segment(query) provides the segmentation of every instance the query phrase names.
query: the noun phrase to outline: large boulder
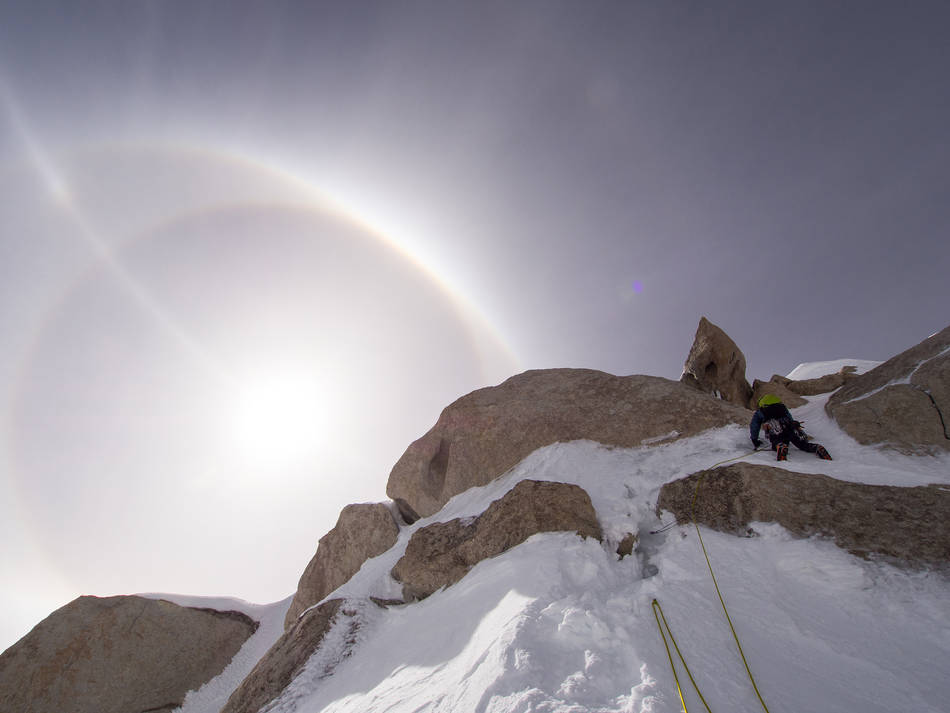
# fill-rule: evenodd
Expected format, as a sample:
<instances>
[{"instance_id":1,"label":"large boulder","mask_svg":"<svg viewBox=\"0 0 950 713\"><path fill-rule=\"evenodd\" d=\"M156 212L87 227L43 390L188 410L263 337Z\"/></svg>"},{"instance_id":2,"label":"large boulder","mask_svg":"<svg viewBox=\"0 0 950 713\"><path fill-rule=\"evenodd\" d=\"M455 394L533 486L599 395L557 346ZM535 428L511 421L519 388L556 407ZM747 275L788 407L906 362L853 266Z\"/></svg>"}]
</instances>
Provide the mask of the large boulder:
<instances>
[{"instance_id":1,"label":"large boulder","mask_svg":"<svg viewBox=\"0 0 950 713\"><path fill-rule=\"evenodd\" d=\"M748 411L673 381L653 376L615 376L598 371L582 369L554 369L523 372L498 386L477 390L446 407L433 429L410 445L391 471L386 494L395 501L403 517L410 522L434 514L453 496L475 486L484 485L506 472L538 448L557 442L586 439L613 446L629 447L687 436L731 423L748 424Z\"/></svg>"},{"instance_id":2,"label":"large boulder","mask_svg":"<svg viewBox=\"0 0 950 713\"><path fill-rule=\"evenodd\" d=\"M297 591L285 618L285 629L289 628L303 611L319 602L357 573L365 561L386 551L395 544L399 533L399 528L388 506L380 503L347 505L341 512L335 527L319 540L317 551L300 578Z\"/></svg>"},{"instance_id":3,"label":"large boulder","mask_svg":"<svg viewBox=\"0 0 950 713\"><path fill-rule=\"evenodd\" d=\"M848 382L828 400L826 410L850 436L862 444L881 444L905 453L929 453L950 450L950 326L921 343Z\"/></svg>"},{"instance_id":4,"label":"large boulder","mask_svg":"<svg viewBox=\"0 0 950 713\"><path fill-rule=\"evenodd\" d=\"M832 537L839 546L858 555L880 554L923 565L950 562L950 529L938 525L950 519L950 491L937 486L917 487L878 486L841 481L822 475L803 474L763 465L738 463L692 475L664 485L658 494L657 511L670 511L681 521L689 522L695 494L695 518L697 522L721 531L739 533L751 522L776 522L798 536L822 535Z\"/></svg>"},{"instance_id":5,"label":"large boulder","mask_svg":"<svg viewBox=\"0 0 950 713\"><path fill-rule=\"evenodd\" d=\"M166 601L130 596L102 598L80 597L49 616L0 657L0 710L21 713L137 713L141 711L163 713L181 706L187 692L198 688L221 672L259 625L242 613L182 607Z\"/></svg>"},{"instance_id":6,"label":"large boulder","mask_svg":"<svg viewBox=\"0 0 950 713\"><path fill-rule=\"evenodd\" d=\"M684 366L681 381L706 393L712 394L729 402L747 408L753 393L745 375L746 363L744 355L732 339L720 328L709 321L706 317L701 317L693 343Z\"/></svg>"},{"instance_id":7,"label":"large boulder","mask_svg":"<svg viewBox=\"0 0 950 713\"><path fill-rule=\"evenodd\" d=\"M405 553L392 570L392 577L403 584L403 595L406 600L422 599L443 587L459 581L478 562L505 552L539 532L572 531L584 537L602 538L602 532L589 496L581 487L571 484L526 480L519 483L503 497L494 502L476 519L457 519L420 528L411 537Z\"/></svg>"}]
</instances>

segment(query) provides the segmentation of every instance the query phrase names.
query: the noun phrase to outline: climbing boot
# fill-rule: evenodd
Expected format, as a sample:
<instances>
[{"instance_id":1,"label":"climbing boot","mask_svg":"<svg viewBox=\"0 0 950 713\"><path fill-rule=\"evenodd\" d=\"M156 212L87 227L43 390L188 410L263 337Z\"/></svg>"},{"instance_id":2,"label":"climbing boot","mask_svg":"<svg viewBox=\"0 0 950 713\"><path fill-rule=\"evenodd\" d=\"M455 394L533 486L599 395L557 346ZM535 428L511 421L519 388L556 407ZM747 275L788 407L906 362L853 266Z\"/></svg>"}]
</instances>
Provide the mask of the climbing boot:
<instances>
[{"instance_id":1,"label":"climbing boot","mask_svg":"<svg viewBox=\"0 0 950 713\"><path fill-rule=\"evenodd\" d=\"M822 446L818 444L816 452L817 457L824 460L832 460L832 458L826 449Z\"/></svg>"},{"instance_id":2,"label":"climbing boot","mask_svg":"<svg viewBox=\"0 0 950 713\"><path fill-rule=\"evenodd\" d=\"M788 444L784 443L779 443L776 449L778 461L786 461L788 453Z\"/></svg>"}]
</instances>

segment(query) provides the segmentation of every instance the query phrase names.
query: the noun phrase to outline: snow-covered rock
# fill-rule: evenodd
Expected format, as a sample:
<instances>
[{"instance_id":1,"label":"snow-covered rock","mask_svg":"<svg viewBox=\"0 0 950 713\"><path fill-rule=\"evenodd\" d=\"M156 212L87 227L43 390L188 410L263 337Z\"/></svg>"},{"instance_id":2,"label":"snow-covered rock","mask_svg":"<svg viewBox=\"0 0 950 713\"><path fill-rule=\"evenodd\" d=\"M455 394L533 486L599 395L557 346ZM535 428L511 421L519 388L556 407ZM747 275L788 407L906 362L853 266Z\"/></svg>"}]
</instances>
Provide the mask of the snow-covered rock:
<instances>
[{"instance_id":1,"label":"snow-covered rock","mask_svg":"<svg viewBox=\"0 0 950 713\"><path fill-rule=\"evenodd\" d=\"M792 380L803 381L820 378L829 374L838 373L845 369L849 370L854 369L854 374L858 375L868 372L884 362L862 359L847 358L833 360L801 363L785 376Z\"/></svg>"},{"instance_id":2,"label":"snow-covered rock","mask_svg":"<svg viewBox=\"0 0 950 713\"><path fill-rule=\"evenodd\" d=\"M304 668L319 648L339 650L339 655L322 667L320 676L325 677L331 674L334 667L345 654L347 645L355 643L354 633L359 625L359 607L340 599L332 599L309 609L296 619L293 624L273 645L231 695L220 713L255 713L285 690ZM337 638L343 637L343 641L327 641L331 634Z\"/></svg>"},{"instance_id":3,"label":"snow-covered rock","mask_svg":"<svg viewBox=\"0 0 950 713\"><path fill-rule=\"evenodd\" d=\"M776 522L793 534L804 537L820 535L832 538L838 546L858 555L880 554L919 566L950 562L950 530L933 524L950 521L950 491L938 486L899 487L846 482L823 475L798 473L780 468L740 462L691 475L664 485L660 490L657 509L671 511L681 522L695 522L729 533L744 534L749 522Z\"/></svg>"},{"instance_id":4,"label":"snow-covered rock","mask_svg":"<svg viewBox=\"0 0 950 713\"><path fill-rule=\"evenodd\" d=\"M399 528L389 507L381 503L352 504L343 508L335 526L319 540L317 551L300 578L297 591L286 616L285 628L290 628L302 612L321 601L325 596L350 579L360 568L366 560L384 552L394 545L398 536Z\"/></svg>"},{"instance_id":5,"label":"snow-covered rock","mask_svg":"<svg viewBox=\"0 0 950 713\"><path fill-rule=\"evenodd\" d=\"M766 394L771 394L777 396L790 408L795 408L806 404L805 396L811 396L829 393L839 388L845 383L857 376L858 366L845 364L837 372L829 373L816 377L798 380L774 374L769 381L765 382L755 379L753 383L753 394L750 404L751 408L758 403L759 399Z\"/></svg>"},{"instance_id":6,"label":"snow-covered rock","mask_svg":"<svg viewBox=\"0 0 950 713\"><path fill-rule=\"evenodd\" d=\"M562 713L674 713L682 709L673 674L686 681L679 661L671 668L652 604L660 604L701 691L714 710L751 710L760 706L735 643L740 640L759 689L772 710L806 713L889 713L894 710L944 712L950 692L945 663L950 655L950 590L945 522L950 488L950 454L941 449L922 457L865 446L840 427L825 406L860 380L850 381L835 394L807 396L792 414L836 456L833 462L802 454L786 464L748 448L748 411L678 383L650 377L617 377L581 369L525 373L494 388L476 392L448 407L433 430L410 447L389 481L405 512L420 519L398 527L393 545L375 555L361 549L356 572L281 631L289 600L260 609L261 626L219 675L186 695L181 713L219 713L227 700L227 713L427 713L556 711ZM480 520L498 545L467 559L454 583L412 603L395 602L403 587L391 574L416 540L445 526L461 530ZM586 493L601 539L577 537L576 531L531 533L523 509L493 520L486 515L513 492L533 492L540 484L569 484ZM867 401L904 379L918 387L925 376L934 403L942 403L942 350L915 361L906 376L873 376L875 363L847 360L800 365L791 375L801 381L839 372L849 364L873 377L871 391L848 400ZM757 537L738 537L701 525L705 550L691 528L675 525L693 491L685 475L711 470L701 501L702 521L730 531L750 527ZM877 551L915 564L895 566L886 558L856 556ZM445 555L468 557L464 537ZM689 710L700 709L696 691L683 691ZM23 683L19 680L0 686L2 696ZM715 586L706 565L706 554L717 572ZM715 469L736 460L750 465Z\"/></svg>"},{"instance_id":7,"label":"snow-covered rock","mask_svg":"<svg viewBox=\"0 0 950 713\"><path fill-rule=\"evenodd\" d=\"M575 713L676 713L682 710L669 662L650 603L659 600L697 681L713 710L755 710L758 704L709 575L702 550L690 526L651 535L662 523L654 511L661 485L725 459L747 457L754 463L774 463L771 453L746 451L744 428L728 426L664 445L621 449L584 441L548 446L534 452L502 478L454 497L440 512L403 530L394 549L368 562L352 580L330 597L363 598L392 594L391 569L416 530L436 522L473 517L525 479L573 482L586 489L602 524L604 543L567 533L539 533L500 555L478 562L461 581L413 604L360 610L356 631L342 618L291 683L267 708L268 713L429 713L555 711ZM704 539L724 598L759 687L771 710L807 713L885 713L906 708L941 713L950 694L945 662L950 654L950 584L938 570L897 568L884 561L860 559L821 536L801 538L775 523L751 523L759 537L742 538L704 528ZM826 418L821 397L794 414L810 421L841 457L829 463L810 456L794 466L801 473L825 472L839 480L909 486L936 483L950 491L948 460L911 458L859 446ZM634 555L620 559L615 552L615 540L628 530L641 533ZM689 709L703 710L694 690L684 691Z\"/></svg>"},{"instance_id":8,"label":"snow-covered rock","mask_svg":"<svg viewBox=\"0 0 950 713\"><path fill-rule=\"evenodd\" d=\"M524 372L494 387L480 389L458 400L444 410L434 427L409 447L391 471L386 492L393 499L408 522L435 514L452 497L474 486L485 485L509 470L532 452L551 443L585 439L613 446L629 447L657 439L672 439L690 436L710 428L749 421L746 410L668 379L648 376L621 377L586 369L549 369Z\"/></svg>"},{"instance_id":9,"label":"snow-covered rock","mask_svg":"<svg viewBox=\"0 0 950 713\"><path fill-rule=\"evenodd\" d=\"M410 539L405 553L392 570L393 577L403 584L403 595L408 600L421 599L462 579L472 567L482 560L499 555L540 532L570 531L584 537L602 538L600 525L588 494L578 485L524 480L499 499L491 503L482 515L469 519L457 518L445 523L434 523L417 529Z\"/></svg>"},{"instance_id":10,"label":"snow-covered rock","mask_svg":"<svg viewBox=\"0 0 950 713\"><path fill-rule=\"evenodd\" d=\"M834 391L858 376L858 365L844 365L839 371L812 378L798 380L788 379L788 388L795 393L804 396L814 396Z\"/></svg>"},{"instance_id":11,"label":"snow-covered rock","mask_svg":"<svg viewBox=\"0 0 950 713\"><path fill-rule=\"evenodd\" d=\"M863 490L858 500L888 508L880 493L908 491L925 496L919 514L904 512L912 503L903 502L894 519L898 540L906 527L919 532L943 517L939 510L950 490L950 465L946 458L911 458L860 446L826 416L825 395L812 398L794 413L837 455L833 463L808 456L789 464L775 464L771 452L749 453L745 424L726 426L681 439L629 448L608 447L588 440L553 444L536 450L503 476L454 496L440 511L404 529L392 550L371 561L332 597L385 596L394 592L390 571L418 530L459 518L472 520L525 479L575 483L588 491L604 533L603 544L568 533L537 534L513 548L476 564L460 581L416 603L364 613L354 646L324 645L268 710L274 713L400 713L475 710L497 713L540 710L580 713L671 713L682 709L651 605L654 598L662 602L706 697L715 708L751 709L758 705L710 579L699 543L685 527L654 534L662 523L654 510L662 485L720 462L743 458L781 472L785 489L808 489L813 479L829 481L846 498L852 482L899 487ZM947 555L927 553L931 544L912 538L902 546L922 568L898 569L883 561L858 558L818 534L805 539L778 524L752 522L758 537L740 538L708 530L704 536L725 599L760 688L773 710L882 713L909 705L936 713L950 694L942 661L950 652L950 588L942 571ZM803 524L815 513L833 521L840 506L843 519L884 527L856 503L818 497L798 514ZM618 558L615 545L628 532L640 533L632 557ZM684 692L690 709L700 706L695 691ZM325 661L338 661L330 677L324 676ZM765 486L762 499L781 494Z\"/></svg>"},{"instance_id":12,"label":"snow-covered rock","mask_svg":"<svg viewBox=\"0 0 950 713\"><path fill-rule=\"evenodd\" d=\"M906 453L928 452L933 450L950 451L950 326L942 331L851 381L834 394L828 402L827 409L844 430L862 444L882 444Z\"/></svg>"}]
</instances>

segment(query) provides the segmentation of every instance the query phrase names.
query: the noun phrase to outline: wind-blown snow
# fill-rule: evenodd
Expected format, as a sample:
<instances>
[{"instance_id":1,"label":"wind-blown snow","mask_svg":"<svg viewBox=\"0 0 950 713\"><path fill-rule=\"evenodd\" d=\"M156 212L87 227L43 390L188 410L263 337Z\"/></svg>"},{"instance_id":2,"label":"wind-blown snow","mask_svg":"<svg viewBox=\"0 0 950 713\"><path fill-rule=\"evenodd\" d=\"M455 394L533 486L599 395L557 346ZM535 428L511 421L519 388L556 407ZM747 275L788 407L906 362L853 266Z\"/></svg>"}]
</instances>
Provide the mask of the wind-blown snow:
<instances>
[{"instance_id":1,"label":"wind-blown snow","mask_svg":"<svg viewBox=\"0 0 950 713\"><path fill-rule=\"evenodd\" d=\"M795 380L803 380L821 377L825 375L838 373L845 366L856 366L855 374L864 374L884 362L878 361L847 359L805 363L797 365L786 377Z\"/></svg>"},{"instance_id":2,"label":"wind-blown snow","mask_svg":"<svg viewBox=\"0 0 950 713\"><path fill-rule=\"evenodd\" d=\"M355 637L332 631L303 671L279 699L264 709L276 713L418 713L638 712L669 713L681 710L670 665L650 605L657 597L707 701L714 711L761 710L732 639L693 528L684 526L650 536L661 522L652 510L661 484L737 456L803 473L823 473L842 480L903 486L937 483L950 487L950 458L905 456L859 445L826 416L824 394L793 413L834 456L830 463L793 449L786 464L776 464L771 451L752 452L746 428L734 425L668 444L622 449L581 441L540 448L502 478L454 497L438 514L403 529L396 547L366 563L357 575L327 598L350 597L358 626ZM703 535L724 596L761 693L772 713L943 712L950 697L950 581L944 573L906 569L853 557L823 538L795 539L779 525L756 523L753 537L740 538L704 529ZM476 515L524 478L576 483L589 492L605 533L604 544L567 533L544 533L497 557L479 563L463 580L420 602L384 610L364 601L367 596L399 597L399 585L388 575L415 530L432 522ZM636 555L621 559L615 553L617 542L629 532L641 534ZM194 695L184 707L190 713L218 713ZM798 378L808 378L838 361L819 368L800 365ZM703 710L696 694L686 688L688 710Z\"/></svg>"}]
</instances>

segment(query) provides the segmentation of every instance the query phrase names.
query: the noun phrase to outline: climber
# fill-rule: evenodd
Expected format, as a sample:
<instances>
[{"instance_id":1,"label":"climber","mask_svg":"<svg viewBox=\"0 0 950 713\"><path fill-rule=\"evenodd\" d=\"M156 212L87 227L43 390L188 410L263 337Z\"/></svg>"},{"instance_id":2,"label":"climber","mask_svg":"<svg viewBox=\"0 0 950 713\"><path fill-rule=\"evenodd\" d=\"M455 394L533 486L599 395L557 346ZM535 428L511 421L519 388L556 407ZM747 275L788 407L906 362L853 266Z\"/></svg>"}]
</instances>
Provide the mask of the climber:
<instances>
[{"instance_id":1,"label":"climber","mask_svg":"<svg viewBox=\"0 0 950 713\"><path fill-rule=\"evenodd\" d=\"M760 429L764 428L766 434L770 441L772 450L776 451L778 461L787 461L788 444L792 443L800 450L816 454L821 459L832 460L831 456L822 445L809 442L808 438L801 428L800 422L794 420L786 406L775 395L767 394L760 399L750 424L750 434L753 445L756 449L762 444L759 438Z\"/></svg>"}]
</instances>

